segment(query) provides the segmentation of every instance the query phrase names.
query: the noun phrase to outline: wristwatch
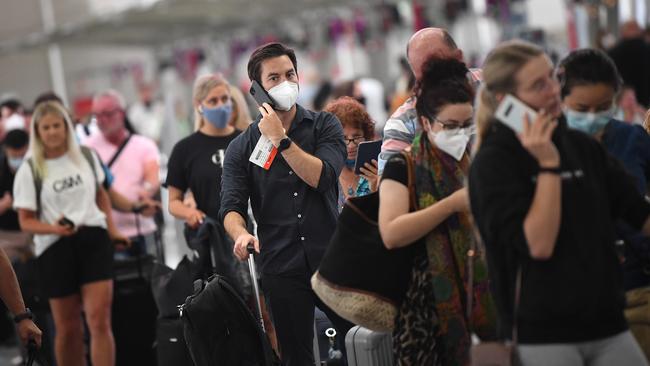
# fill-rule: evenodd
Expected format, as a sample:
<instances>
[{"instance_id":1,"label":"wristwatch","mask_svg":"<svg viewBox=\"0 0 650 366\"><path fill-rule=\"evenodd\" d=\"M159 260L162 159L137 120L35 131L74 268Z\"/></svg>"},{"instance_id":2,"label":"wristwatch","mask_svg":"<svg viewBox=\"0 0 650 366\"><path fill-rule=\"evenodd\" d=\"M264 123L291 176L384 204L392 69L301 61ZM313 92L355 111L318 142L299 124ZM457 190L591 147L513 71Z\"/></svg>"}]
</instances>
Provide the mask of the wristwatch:
<instances>
[{"instance_id":1,"label":"wristwatch","mask_svg":"<svg viewBox=\"0 0 650 366\"><path fill-rule=\"evenodd\" d=\"M292 142L292 140L287 136L285 136L280 142L277 148L279 153L280 153L289 148Z\"/></svg>"},{"instance_id":2,"label":"wristwatch","mask_svg":"<svg viewBox=\"0 0 650 366\"><path fill-rule=\"evenodd\" d=\"M16 324L17 324L26 319L30 319L31 320L33 319L33 315L30 309L28 308L26 308L25 312L15 315L13 319Z\"/></svg>"}]
</instances>

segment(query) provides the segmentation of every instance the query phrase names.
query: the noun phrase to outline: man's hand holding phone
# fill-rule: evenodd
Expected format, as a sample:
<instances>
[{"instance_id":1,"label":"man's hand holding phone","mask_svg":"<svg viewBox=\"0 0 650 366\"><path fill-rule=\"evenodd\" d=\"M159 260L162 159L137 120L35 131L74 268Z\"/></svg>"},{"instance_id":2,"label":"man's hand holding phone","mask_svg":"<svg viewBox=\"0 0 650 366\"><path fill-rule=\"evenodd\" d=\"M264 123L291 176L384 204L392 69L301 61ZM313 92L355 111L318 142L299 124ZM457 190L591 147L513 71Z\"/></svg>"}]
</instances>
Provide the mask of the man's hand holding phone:
<instances>
[{"instance_id":1,"label":"man's hand holding phone","mask_svg":"<svg viewBox=\"0 0 650 366\"><path fill-rule=\"evenodd\" d=\"M258 108L262 116L262 118L258 126L261 133L271 141L273 145L277 147L285 136L285 131L281 121L274 110L269 104L265 103Z\"/></svg>"},{"instance_id":2,"label":"man's hand holding phone","mask_svg":"<svg viewBox=\"0 0 650 366\"><path fill-rule=\"evenodd\" d=\"M258 239L252 235L246 232L238 236L235 242L233 251L236 257L242 261L247 260L249 256L247 248L249 244L253 244L256 252L260 254L260 247Z\"/></svg>"}]
</instances>

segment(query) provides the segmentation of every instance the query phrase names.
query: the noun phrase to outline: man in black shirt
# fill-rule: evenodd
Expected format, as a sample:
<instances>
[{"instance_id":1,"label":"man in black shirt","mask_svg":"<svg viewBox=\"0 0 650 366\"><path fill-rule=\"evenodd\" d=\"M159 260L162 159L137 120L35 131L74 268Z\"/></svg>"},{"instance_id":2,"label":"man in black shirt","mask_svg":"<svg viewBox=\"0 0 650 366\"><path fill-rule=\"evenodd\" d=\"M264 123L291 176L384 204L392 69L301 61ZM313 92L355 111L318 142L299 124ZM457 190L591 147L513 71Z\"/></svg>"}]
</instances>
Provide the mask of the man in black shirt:
<instances>
[{"instance_id":1,"label":"man in black shirt","mask_svg":"<svg viewBox=\"0 0 650 366\"><path fill-rule=\"evenodd\" d=\"M338 177L347 155L340 122L332 114L311 112L295 104L298 92L298 81L295 53L279 43L270 43L255 50L248 63L248 78L259 83L268 93L275 105L263 104L259 109L261 114L251 126L231 143L226 152L222 181L221 214L226 230L235 242L234 252L242 261L248 257L246 246L253 243L261 258L262 286L269 301L279 341L283 363L287 366L315 364L312 349L314 305L324 310L337 329L341 340L352 325L340 318L320 301L311 289L310 278L318 267L335 227L337 215ZM259 241L246 230L247 204L249 197L258 226ZM272 143L276 157L260 158L263 154L255 150L257 143Z\"/></svg>"},{"instance_id":2,"label":"man in black shirt","mask_svg":"<svg viewBox=\"0 0 650 366\"><path fill-rule=\"evenodd\" d=\"M5 138L0 155L0 230L16 231L20 231L17 213L12 207L13 203L12 193L15 174L18 168L22 162L26 153L28 145L28 134L23 130L15 129L8 132Z\"/></svg>"}]
</instances>

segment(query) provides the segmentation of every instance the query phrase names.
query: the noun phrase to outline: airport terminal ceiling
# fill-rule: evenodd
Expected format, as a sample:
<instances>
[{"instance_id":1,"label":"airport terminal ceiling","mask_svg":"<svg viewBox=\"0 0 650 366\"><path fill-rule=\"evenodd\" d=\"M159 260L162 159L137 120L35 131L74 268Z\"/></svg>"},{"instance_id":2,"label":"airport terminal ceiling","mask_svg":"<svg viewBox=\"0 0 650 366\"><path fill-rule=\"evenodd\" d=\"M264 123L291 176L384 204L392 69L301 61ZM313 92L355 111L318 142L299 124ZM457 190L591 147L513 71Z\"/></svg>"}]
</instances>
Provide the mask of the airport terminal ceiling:
<instances>
[{"instance_id":1,"label":"airport terminal ceiling","mask_svg":"<svg viewBox=\"0 0 650 366\"><path fill-rule=\"evenodd\" d=\"M95 45L102 44L155 46L202 35L214 36L219 33L232 33L245 27L248 31L276 26L291 18L315 19L327 14L338 6L365 8L387 2L379 0L169 0L9 0L4 4L5 10L0 13L0 54L50 43Z\"/></svg>"}]
</instances>

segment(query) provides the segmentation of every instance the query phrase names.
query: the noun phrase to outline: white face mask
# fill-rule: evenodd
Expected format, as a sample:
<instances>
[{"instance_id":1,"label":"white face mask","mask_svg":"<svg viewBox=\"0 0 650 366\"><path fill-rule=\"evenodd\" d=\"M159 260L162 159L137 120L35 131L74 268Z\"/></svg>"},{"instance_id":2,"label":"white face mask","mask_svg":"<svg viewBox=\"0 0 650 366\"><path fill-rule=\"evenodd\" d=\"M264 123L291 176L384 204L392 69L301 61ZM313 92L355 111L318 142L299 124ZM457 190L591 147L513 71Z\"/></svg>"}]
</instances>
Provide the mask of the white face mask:
<instances>
[{"instance_id":1,"label":"white face mask","mask_svg":"<svg viewBox=\"0 0 650 366\"><path fill-rule=\"evenodd\" d=\"M461 160L467 148L467 146L470 140L470 136L475 133L475 129L471 127L453 131L442 130L436 133L431 130L429 130L427 134L429 141L437 147L437 148L451 156L458 161Z\"/></svg>"},{"instance_id":2,"label":"white face mask","mask_svg":"<svg viewBox=\"0 0 650 366\"><path fill-rule=\"evenodd\" d=\"M296 102L298 97L298 93L299 89L297 84L289 81L285 81L280 84L268 90L269 96L274 100L276 105L276 109L284 111L288 111L294 106Z\"/></svg>"}]
</instances>

